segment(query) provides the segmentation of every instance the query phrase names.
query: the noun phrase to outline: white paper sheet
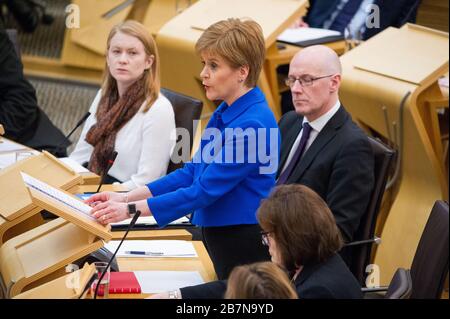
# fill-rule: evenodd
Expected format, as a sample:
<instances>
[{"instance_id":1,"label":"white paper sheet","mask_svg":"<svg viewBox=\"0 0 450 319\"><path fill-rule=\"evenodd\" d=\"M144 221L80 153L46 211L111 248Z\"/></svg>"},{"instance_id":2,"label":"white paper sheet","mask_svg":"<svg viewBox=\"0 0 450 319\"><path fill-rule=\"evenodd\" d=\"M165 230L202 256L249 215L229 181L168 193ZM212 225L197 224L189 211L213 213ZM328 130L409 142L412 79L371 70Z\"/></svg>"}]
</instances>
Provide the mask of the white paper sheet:
<instances>
[{"instance_id":1,"label":"white paper sheet","mask_svg":"<svg viewBox=\"0 0 450 319\"><path fill-rule=\"evenodd\" d=\"M14 152L20 150L27 150L27 149L24 145L18 144L14 142L4 139L2 139L2 141L0 144L0 153L9 152Z\"/></svg>"},{"instance_id":2,"label":"white paper sheet","mask_svg":"<svg viewBox=\"0 0 450 319\"><path fill-rule=\"evenodd\" d=\"M2 169L14 164L16 160L16 156L15 153L6 153L4 154L0 153L0 169Z\"/></svg>"},{"instance_id":3,"label":"white paper sheet","mask_svg":"<svg viewBox=\"0 0 450 319\"><path fill-rule=\"evenodd\" d=\"M84 167L72 159L68 157L63 157L58 159L71 168L77 173L89 173L89 170Z\"/></svg>"},{"instance_id":4,"label":"white paper sheet","mask_svg":"<svg viewBox=\"0 0 450 319\"><path fill-rule=\"evenodd\" d=\"M159 293L178 289L184 287L196 285L204 283L204 282L198 271L134 271L136 277L141 287L141 293Z\"/></svg>"},{"instance_id":5,"label":"white paper sheet","mask_svg":"<svg viewBox=\"0 0 450 319\"><path fill-rule=\"evenodd\" d=\"M313 28L294 28L292 29L287 29L282 33L278 36L277 40L287 42L294 43L311 40L318 39L331 36L339 36L341 33L337 31L325 29Z\"/></svg>"},{"instance_id":6,"label":"white paper sheet","mask_svg":"<svg viewBox=\"0 0 450 319\"><path fill-rule=\"evenodd\" d=\"M178 257L192 258L198 256L192 242L179 240L125 240L119 250L116 256L123 257L132 257L140 258L145 257L149 258ZM111 241L106 243L104 247L113 253L117 248L120 242L121 241ZM129 254L130 251L148 252L150 255Z\"/></svg>"},{"instance_id":7,"label":"white paper sheet","mask_svg":"<svg viewBox=\"0 0 450 319\"><path fill-rule=\"evenodd\" d=\"M144 224L147 225L157 225L157 223L154 217L152 216L146 216L142 217L139 217L136 222L136 225ZM182 217L170 223L170 225L181 225L190 223L189 219L186 217ZM129 225L132 219L131 218L115 223L111 223L112 226L117 225Z\"/></svg>"},{"instance_id":8,"label":"white paper sheet","mask_svg":"<svg viewBox=\"0 0 450 319\"><path fill-rule=\"evenodd\" d=\"M78 199L67 194L63 192L58 189L51 186L25 173L21 172L22 177L24 182L27 186L39 191L43 194L62 203L72 210L78 213L85 218L96 220L95 218L90 215L91 207Z\"/></svg>"}]
</instances>

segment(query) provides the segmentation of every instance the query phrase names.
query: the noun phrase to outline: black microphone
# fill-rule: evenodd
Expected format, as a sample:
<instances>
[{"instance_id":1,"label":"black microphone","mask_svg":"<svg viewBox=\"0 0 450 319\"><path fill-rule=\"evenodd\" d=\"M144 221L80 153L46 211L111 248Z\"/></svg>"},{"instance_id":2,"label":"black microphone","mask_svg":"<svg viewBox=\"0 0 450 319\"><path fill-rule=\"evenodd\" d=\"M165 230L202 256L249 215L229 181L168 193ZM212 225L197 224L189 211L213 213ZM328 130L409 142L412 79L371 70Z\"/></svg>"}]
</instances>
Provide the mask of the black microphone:
<instances>
[{"instance_id":1,"label":"black microphone","mask_svg":"<svg viewBox=\"0 0 450 319\"><path fill-rule=\"evenodd\" d=\"M108 158L107 166L101 177L101 181L96 191L97 194L99 192L102 186L109 171L113 165L118 153L117 151L114 151L109 159Z\"/></svg>"},{"instance_id":2,"label":"black microphone","mask_svg":"<svg viewBox=\"0 0 450 319\"><path fill-rule=\"evenodd\" d=\"M67 135L66 135L64 140L60 143L58 145L55 149L57 150L61 148L71 136L86 120L90 115L92 113L88 112L77 122L77 123L71 132ZM70 143L69 144L70 146Z\"/></svg>"},{"instance_id":3,"label":"black microphone","mask_svg":"<svg viewBox=\"0 0 450 319\"><path fill-rule=\"evenodd\" d=\"M83 124L90 115L92 113L88 112L77 122L77 123L73 129L66 137L66 139L69 139L72 134Z\"/></svg>"},{"instance_id":4,"label":"black microphone","mask_svg":"<svg viewBox=\"0 0 450 319\"><path fill-rule=\"evenodd\" d=\"M113 255L110 259L106 267L103 271L99 278L96 286L94 295L93 299L96 299L97 297L100 284L106 273L111 264L119 250L128 233L134 226L138 218L141 214L139 210L135 212L131 211L130 210L130 214L131 214L135 213L121 241L115 251ZM133 204L131 207L130 205L130 209L135 209L135 207ZM103 293L107 293L105 290Z\"/></svg>"}]
</instances>

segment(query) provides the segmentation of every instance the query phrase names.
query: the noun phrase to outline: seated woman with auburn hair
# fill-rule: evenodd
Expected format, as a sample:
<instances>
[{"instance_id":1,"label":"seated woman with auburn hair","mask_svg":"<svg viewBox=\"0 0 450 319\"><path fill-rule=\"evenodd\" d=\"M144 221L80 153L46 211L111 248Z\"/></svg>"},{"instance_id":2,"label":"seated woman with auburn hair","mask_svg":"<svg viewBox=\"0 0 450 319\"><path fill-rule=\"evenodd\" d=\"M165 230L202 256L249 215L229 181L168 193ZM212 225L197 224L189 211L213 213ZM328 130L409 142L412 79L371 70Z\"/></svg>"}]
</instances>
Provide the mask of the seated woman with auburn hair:
<instances>
[{"instance_id":1,"label":"seated woman with auburn hair","mask_svg":"<svg viewBox=\"0 0 450 319\"><path fill-rule=\"evenodd\" d=\"M171 133L175 131L175 120L173 108L169 100L160 93L160 63L155 41L145 27L141 23L129 20L117 25L111 30L107 42L106 65L102 87L95 98L89 110L91 114L87 120L75 149L69 156L80 164L87 164L88 169L101 176L107 173L106 183L119 182L129 190L142 186L165 175L175 140L171 138ZM114 151L118 153L117 157L109 172L106 169Z\"/></svg>"}]
</instances>

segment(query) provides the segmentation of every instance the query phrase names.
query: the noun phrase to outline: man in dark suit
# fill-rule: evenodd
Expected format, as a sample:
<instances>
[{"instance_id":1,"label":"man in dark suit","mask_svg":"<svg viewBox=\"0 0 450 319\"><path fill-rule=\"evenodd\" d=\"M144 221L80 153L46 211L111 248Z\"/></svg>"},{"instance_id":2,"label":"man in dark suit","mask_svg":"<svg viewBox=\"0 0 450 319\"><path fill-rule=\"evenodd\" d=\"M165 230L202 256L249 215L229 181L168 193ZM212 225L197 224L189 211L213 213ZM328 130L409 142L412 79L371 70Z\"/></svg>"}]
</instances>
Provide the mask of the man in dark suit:
<instances>
[{"instance_id":1,"label":"man in dark suit","mask_svg":"<svg viewBox=\"0 0 450 319\"><path fill-rule=\"evenodd\" d=\"M326 28L341 31L340 26L347 27L360 9L360 13L364 11L368 5L372 4L378 6L380 14L380 23L379 28L365 28L361 39L367 39L382 31L390 26L399 27L408 22L415 22L418 7L421 1L419 0L375 0L371 1L355 0L349 0L346 2L343 0L310 0L310 7L304 20L310 27L321 28ZM346 18L348 15L350 19Z\"/></svg>"},{"instance_id":2,"label":"man in dark suit","mask_svg":"<svg viewBox=\"0 0 450 319\"><path fill-rule=\"evenodd\" d=\"M58 156L67 156L66 148L70 143L65 137L60 130L55 127L44 112L38 107L34 88L31 85L25 78L23 74L23 66L7 34L0 24L0 124L2 124L5 130L4 136L8 138L38 150L46 150Z\"/></svg>"},{"instance_id":3,"label":"man in dark suit","mask_svg":"<svg viewBox=\"0 0 450 319\"><path fill-rule=\"evenodd\" d=\"M279 122L282 142L277 184L289 184L296 183L306 185L318 193L325 201L332 211L345 242L352 241L354 233L367 207L374 183L374 160L372 150L366 135L353 121L340 102L338 93L341 80L341 67L339 59L335 52L324 46L311 46L297 53L291 62L287 82L291 89L295 110L285 114Z\"/></svg>"}]
</instances>

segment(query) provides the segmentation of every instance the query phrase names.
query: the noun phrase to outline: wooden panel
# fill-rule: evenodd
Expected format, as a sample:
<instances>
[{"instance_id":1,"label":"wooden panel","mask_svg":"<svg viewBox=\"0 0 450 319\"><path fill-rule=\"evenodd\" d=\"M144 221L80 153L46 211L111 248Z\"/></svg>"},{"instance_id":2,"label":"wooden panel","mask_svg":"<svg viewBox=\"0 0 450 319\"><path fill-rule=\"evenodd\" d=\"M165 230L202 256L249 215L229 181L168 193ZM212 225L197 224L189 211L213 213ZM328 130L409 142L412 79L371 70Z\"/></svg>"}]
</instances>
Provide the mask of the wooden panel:
<instances>
[{"instance_id":1,"label":"wooden panel","mask_svg":"<svg viewBox=\"0 0 450 319\"><path fill-rule=\"evenodd\" d=\"M416 23L421 25L442 31L449 32L449 0L422 0L418 10Z\"/></svg>"},{"instance_id":2,"label":"wooden panel","mask_svg":"<svg viewBox=\"0 0 450 319\"><path fill-rule=\"evenodd\" d=\"M368 41L361 48L357 59L353 61L353 65L358 68L415 84L423 84L428 78L433 77L436 71L442 75L442 70L448 68L448 58L449 54L448 41L448 34L446 33L422 27L416 25L408 24L400 29L390 28L384 31L381 36L376 36Z\"/></svg>"},{"instance_id":3,"label":"wooden panel","mask_svg":"<svg viewBox=\"0 0 450 319\"><path fill-rule=\"evenodd\" d=\"M0 215L5 219L11 221L34 207L22 179L20 172L24 172L53 186L64 189L68 189L80 183L82 178L71 169L47 152L45 152L39 155L33 156L22 161L16 163L4 169L0 173Z\"/></svg>"},{"instance_id":4,"label":"wooden panel","mask_svg":"<svg viewBox=\"0 0 450 319\"><path fill-rule=\"evenodd\" d=\"M127 241L132 239L137 240L146 240L146 239L150 240L154 239L163 240L188 240L188 241L192 240L192 234L187 231L183 229L163 229L159 230L133 230L129 232L127 236ZM124 231L112 231L112 240L121 240L126 232Z\"/></svg>"}]
</instances>

